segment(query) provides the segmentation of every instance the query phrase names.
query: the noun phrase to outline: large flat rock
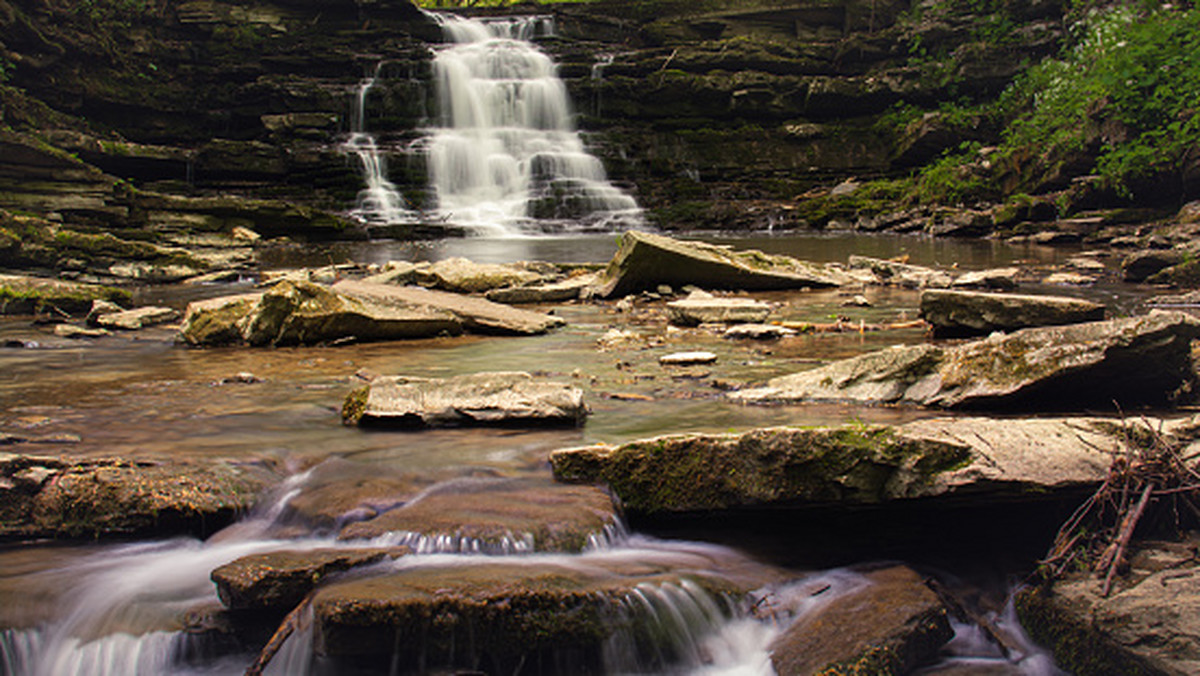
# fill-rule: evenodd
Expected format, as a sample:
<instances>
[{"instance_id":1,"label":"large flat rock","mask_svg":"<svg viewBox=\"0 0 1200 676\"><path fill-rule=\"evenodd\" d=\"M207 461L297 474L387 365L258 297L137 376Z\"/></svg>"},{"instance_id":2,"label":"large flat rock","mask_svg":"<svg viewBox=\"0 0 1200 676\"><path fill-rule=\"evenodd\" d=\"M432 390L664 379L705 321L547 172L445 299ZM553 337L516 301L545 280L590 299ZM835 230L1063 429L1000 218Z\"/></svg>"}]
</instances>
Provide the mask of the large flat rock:
<instances>
[{"instance_id":1,"label":"large flat rock","mask_svg":"<svg viewBox=\"0 0 1200 676\"><path fill-rule=\"evenodd\" d=\"M728 248L701 242L683 241L645 232L629 231L624 234L618 251L601 276L595 293L603 297L621 296L646 290L654 290L660 285L682 286L693 285L709 289L760 290L839 286L860 280L838 268L755 251L734 251Z\"/></svg>"},{"instance_id":2,"label":"large flat rock","mask_svg":"<svg viewBox=\"0 0 1200 676\"><path fill-rule=\"evenodd\" d=\"M607 533L617 528L618 518L611 495L596 487L556 483L548 477L521 479L458 479L427 489L408 502L369 520L350 524L340 532L343 539L388 537L392 541L407 545L419 552L465 552L518 553L538 551L580 552L590 545L607 543Z\"/></svg>"},{"instance_id":3,"label":"large flat rock","mask_svg":"<svg viewBox=\"0 0 1200 676\"><path fill-rule=\"evenodd\" d=\"M938 336L960 336L986 334L995 331L1009 331L1031 327L1100 321L1105 319L1105 306L1085 300L1067 297L942 290L926 290L920 296L920 316L932 326L934 334Z\"/></svg>"},{"instance_id":4,"label":"large flat rock","mask_svg":"<svg viewBox=\"0 0 1200 676\"><path fill-rule=\"evenodd\" d=\"M138 461L103 458L81 458L0 454L0 538L64 537L69 538L143 535L204 534L216 531L248 510L261 492L277 477L259 468L226 462Z\"/></svg>"},{"instance_id":5,"label":"large flat rock","mask_svg":"<svg viewBox=\"0 0 1200 676\"><path fill-rule=\"evenodd\" d=\"M550 460L558 480L609 485L629 513L694 512L760 507L814 507L836 505L870 505L936 498L967 499L983 503L1075 492L1101 483L1111 464L1111 450L1122 448L1127 435L1115 423L1099 418L1021 419L958 418L924 420L897 427L856 425L827 428L765 428L738 434L680 434L614 445L602 444L552 452Z\"/></svg>"},{"instance_id":6,"label":"large flat rock","mask_svg":"<svg viewBox=\"0 0 1200 676\"><path fill-rule=\"evenodd\" d=\"M588 412L581 390L569 384L543 380L522 372L486 372L447 378L428 378L408 376L379 377L349 395L343 407L344 422L365 425L384 425L404 427L435 427L479 425L574 426L582 424Z\"/></svg>"},{"instance_id":7,"label":"large flat rock","mask_svg":"<svg viewBox=\"0 0 1200 676\"><path fill-rule=\"evenodd\" d=\"M522 664L554 664L553 673L660 673L681 662L700 666L696 646L689 637L715 628L722 619L718 594L742 595L767 581L733 573L747 564L724 555L716 559L698 553L638 550L627 556L590 555L569 560L540 557L464 557L442 561L399 560L394 572L332 584L319 590L314 597L314 642L317 653L329 659L380 660L407 674L411 670L427 673L488 665L489 673L516 673Z\"/></svg>"},{"instance_id":8,"label":"large flat rock","mask_svg":"<svg viewBox=\"0 0 1200 676\"><path fill-rule=\"evenodd\" d=\"M903 676L922 664L935 659L941 646L953 636L944 605L918 574L908 567L898 565L863 573L860 586L809 613L800 616L770 646L772 665L779 676L811 676L817 674L870 674L880 676Z\"/></svg>"},{"instance_id":9,"label":"large flat rock","mask_svg":"<svg viewBox=\"0 0 1200 676\"><path fill-rule=\"evenodd\" d=\"M312 282L285 280L276 284L262 294L245 294L189 303L180 333L187 343L201 347L245 342L256 346L314 344L346 340L365 341L407 339L461 333L462 325L456 317L447 311L420 305L397 306L344 295Z\"/></svg>"},{"instance_id":10,"label":"large flat rock","mask_svg":"<svg viewBox=\"0 0 1200 676\"><path fill-rule=\"evenodd\" d=\"M1077 410L1090 406L1112 407L1114 401L1125 407L1169 404L1174 393L1189 385L1194 377L1190 344L1200 336L1200 321L1183 313L1157 311L1147 315L1100 322L1025 329L951 347L924 345L894 347L791 375L771 379L765 386L729 393L731 399L744 403L791 403L809 401L847 401L881 404L899 403L944 408L995 408L1037 410Z\"/></svg>"},{"instance_id":11,"label":"large flat rock","mask_svg":"<svg viewBox=\"0 0 1200 676\"><path fill-rule=\"evenodd\" d=\"M566 323L561 318L541 313L515 308L481 298L416 287L406 287L362 281L344 280L333 285L333 290L341 294L389 306L425 308L453 315L469 330L487 333L530 335L541 334Z\"/></svg>"}]
</instances>

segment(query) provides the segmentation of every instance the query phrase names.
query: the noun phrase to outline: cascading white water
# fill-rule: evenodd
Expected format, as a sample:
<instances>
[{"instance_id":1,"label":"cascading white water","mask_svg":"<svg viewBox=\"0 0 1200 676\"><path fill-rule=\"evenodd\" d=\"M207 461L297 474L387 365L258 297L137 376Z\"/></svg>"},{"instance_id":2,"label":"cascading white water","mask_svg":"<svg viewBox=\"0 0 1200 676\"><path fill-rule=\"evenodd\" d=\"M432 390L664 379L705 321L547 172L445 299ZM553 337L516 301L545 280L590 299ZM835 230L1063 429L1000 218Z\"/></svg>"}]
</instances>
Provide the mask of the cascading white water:
<instances>
[{"instance_id":1,"label":"cascading white water","mask_svg":"<svg viewBox=\"0 0 1200 676\"><path fill-rule=\"evenodd\" d=\"M532 234L578 229L609 230L635 226L642 223L642 214L634 199L609 183L602 163L587 151L574 125L569 97L553 61L530 41L553 31L553 22L545 16L482 21L441 14L430 14L442 27L449 44L435 53L433 67L440 108L440 125L432 130L428 146L428 167L437 202L438 217L488 235Z\"/></svg>"},{"instance_id":2,"label":"cascading white water","mask_svg":"<svg viewBox=\"0 0 1200 676\"><path fill-rule=\"evenodd\" d=\"M374 72L360 83L352 108L350 136L343 145L344 151L354 156L358 161L366 187L358 193L356 208L350 214L366 223L387 224L411 222L416 215L406 208L405 202L394 184L387 179L386 159L379 149L375 137L366 130L366 108L368 95L379 79L384 62L376 64Z\"/></svg>"}]
</instances>

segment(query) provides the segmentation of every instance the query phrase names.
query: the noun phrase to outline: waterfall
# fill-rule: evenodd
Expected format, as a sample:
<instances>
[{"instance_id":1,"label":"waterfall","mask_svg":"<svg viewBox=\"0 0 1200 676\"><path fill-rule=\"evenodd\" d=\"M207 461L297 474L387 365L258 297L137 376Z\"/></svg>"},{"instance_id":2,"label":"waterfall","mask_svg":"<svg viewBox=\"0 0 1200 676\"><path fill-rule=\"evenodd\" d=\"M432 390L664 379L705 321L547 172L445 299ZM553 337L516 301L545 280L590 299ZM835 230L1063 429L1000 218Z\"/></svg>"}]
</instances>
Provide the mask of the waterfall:
<instances>
[{"instance_id":1,"label":"waterfall","mask_svg":"<svg viewBox=\"0 0 1200 676\"><path fill-rule=\"evenodd\" d=\"M375 137L366 130L366 109L368 94L378 81L384 62L378 62L372 75L361 80L352 108L350 136L343 145L343 150L357 158L366 187L358 193L356 208L350 214L365 223L386 224L410 222L414 219L414 214L406 208L405 202L394 184L387 179L386 159L379 149Z\"/></svg>"},{"instance_id":2,"label":"waterfall","mask_svg":"<svg viewBox=\"0 0 1200 676\"><path fill-rule=\"evenodd\" d=\"M502 236L581 230L615 230L642 224L641 212L634 199L609 183L600 160L588 152L575 128L569 98L555 63L530 40L553 32L553 21L547 17L508 18L484 21L431 13L442 28L448 44L437 50L432 64L440 109L438 126L432 129L428 147L428 168L437 203L437 217L483 234Z\"/></svg>"}]
</instances>

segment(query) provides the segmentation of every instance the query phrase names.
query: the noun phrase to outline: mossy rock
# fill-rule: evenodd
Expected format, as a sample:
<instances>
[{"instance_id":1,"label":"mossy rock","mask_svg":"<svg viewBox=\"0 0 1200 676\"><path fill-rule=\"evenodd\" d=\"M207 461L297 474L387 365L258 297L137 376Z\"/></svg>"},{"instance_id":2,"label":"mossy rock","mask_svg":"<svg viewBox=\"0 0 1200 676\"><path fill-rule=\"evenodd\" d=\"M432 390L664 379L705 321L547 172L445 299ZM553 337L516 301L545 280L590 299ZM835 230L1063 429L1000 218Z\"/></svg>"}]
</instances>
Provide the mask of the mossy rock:
<instances>
[{"instance_id":1,"label":"mossy rock","mask_svg":"<svg viewBox=\"0 0 1200 676\"><path fill-rule=\"evenodd\" d=\"M86 313L91 307L94 300L101 300L128 304L131 296L128 291L111 287L43 278L0 274L0 314L35 314L52 310L72 314Z\"/></svg>"}]
</instances>

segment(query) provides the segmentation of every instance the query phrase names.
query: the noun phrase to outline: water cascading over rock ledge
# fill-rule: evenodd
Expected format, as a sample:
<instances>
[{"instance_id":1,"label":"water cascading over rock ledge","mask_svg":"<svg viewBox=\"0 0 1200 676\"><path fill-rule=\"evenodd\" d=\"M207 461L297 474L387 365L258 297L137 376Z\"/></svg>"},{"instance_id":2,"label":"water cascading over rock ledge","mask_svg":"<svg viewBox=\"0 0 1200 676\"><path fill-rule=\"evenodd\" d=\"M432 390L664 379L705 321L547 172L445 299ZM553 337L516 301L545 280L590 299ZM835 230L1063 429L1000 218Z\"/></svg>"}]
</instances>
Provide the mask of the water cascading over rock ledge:
<instances>
[{"instance_id":1,"label":"water cascading over rock ledge","mask_svg":"<svg viewBox=\"0 0 1200 676\"><path fill-rule=\"evenodd\" d=\"M485 235L531 234L581 229L598 230L622 229L643 223L637 201L609 183L602 162L588 152L575 128L566 87L557 75L555 63L530 40L553 32L553 18L542 16L477 20L448 15L430 14L443 28L449 44L437 50L432 65L440 110L438 125L430 131L428 157L431 185L437 201L436 218Z\"/></svg>"}]
</instances>

